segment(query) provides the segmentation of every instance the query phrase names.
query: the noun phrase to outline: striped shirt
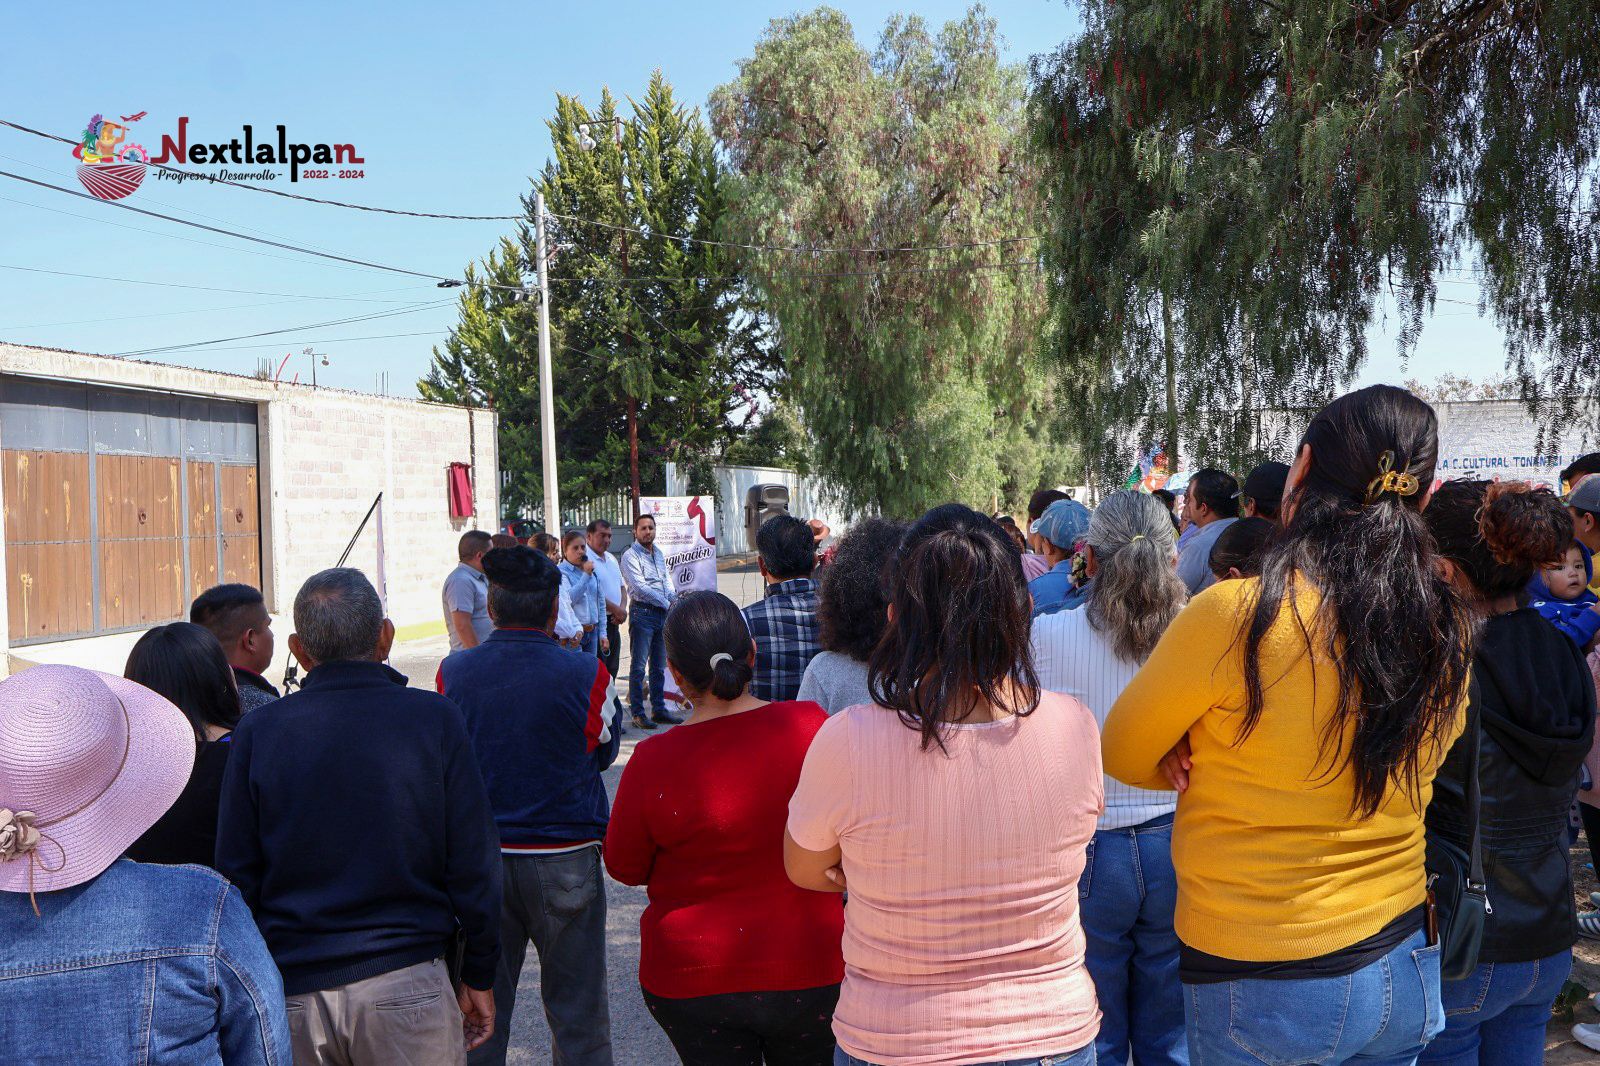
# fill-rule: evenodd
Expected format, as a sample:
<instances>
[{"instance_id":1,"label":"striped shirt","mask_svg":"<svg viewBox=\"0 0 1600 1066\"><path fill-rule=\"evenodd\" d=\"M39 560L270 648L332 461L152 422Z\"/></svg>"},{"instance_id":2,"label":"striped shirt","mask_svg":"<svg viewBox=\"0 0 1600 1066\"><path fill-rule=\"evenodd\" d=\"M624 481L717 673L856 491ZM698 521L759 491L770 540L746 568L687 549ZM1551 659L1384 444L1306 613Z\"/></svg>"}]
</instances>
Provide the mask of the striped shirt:
<instances>
[{"instance_id":1,"label":"striped shirt","mask_svg":"<svg viewBox=\"0 0 1600 1066\"><path fill-rule=\"evenodd\" d=\"M1109 640L1091 626L1086 608L1035 618L1032 645L1041 687L1070 695L1088 707L1101 727L1118 697L1140 667L1117 656ZM1103 830L1127 828L1176 811L1176 792L1146 790L1127 785L1107 775L1104 779L1105 808L1097 828Z\"/></svg>"}]
</instances>

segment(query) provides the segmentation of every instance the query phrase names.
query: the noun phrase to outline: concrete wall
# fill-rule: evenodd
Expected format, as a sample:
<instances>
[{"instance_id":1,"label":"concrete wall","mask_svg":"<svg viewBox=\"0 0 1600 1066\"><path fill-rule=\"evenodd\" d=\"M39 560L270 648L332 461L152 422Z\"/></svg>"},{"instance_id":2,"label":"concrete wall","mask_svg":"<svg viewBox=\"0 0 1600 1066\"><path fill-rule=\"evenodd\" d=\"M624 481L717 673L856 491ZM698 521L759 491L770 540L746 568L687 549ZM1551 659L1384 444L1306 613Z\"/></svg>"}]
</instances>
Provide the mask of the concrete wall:
<instances>
[{"instance_id":1,"label":"concrete wall","mask_svg":"<svg viewBox=\"0 0 1600 1066\"><path fill-rule=\"evenodd\" d=\"M455 565L458 535L474 525L492 531L498 526L498 463L495 413L456 407L84 354L0 344L0 372L255 402L259 417L263 590L275 615L287 615L296 590L309 574L334 564L378 492L383 491L384 586L391 618L403 632L442 631L438 590L445 574ZM108 659L137 637L123 635L18 649L18 657L34 661L76 661L87 654L102 669L121 668ZM450 519L445 468L452 462L474 463L476 520ZM352 550L350 562L379 582L377 515ZM5 617L4 586L0 582L0 619ZM280 622L280 638L290 627ZM0 651L6 650L1 626Z\"/></svg>"},{"instance_id":2,"label":"concrete wall","mask_svg":"<svg viewBox=\"0 0 1600 1066\"><path fill-rule=\"evenodd\" d=\"M1567 427L1539 449L1538 427L1520 400L1496 400L1433 403L1439 422L1439 461L1435 475L1442 480L1467 478L1529 481L1559 490L1559 472L1580 455L1595 449L1596 442L1585 434L1583 425ZM1310 415L1267 411L1263 416L1263 430L1288 443L1277 457L1288 462L1294 457L1287 453L1303 432Z\"/></svg>"}]
</instances>

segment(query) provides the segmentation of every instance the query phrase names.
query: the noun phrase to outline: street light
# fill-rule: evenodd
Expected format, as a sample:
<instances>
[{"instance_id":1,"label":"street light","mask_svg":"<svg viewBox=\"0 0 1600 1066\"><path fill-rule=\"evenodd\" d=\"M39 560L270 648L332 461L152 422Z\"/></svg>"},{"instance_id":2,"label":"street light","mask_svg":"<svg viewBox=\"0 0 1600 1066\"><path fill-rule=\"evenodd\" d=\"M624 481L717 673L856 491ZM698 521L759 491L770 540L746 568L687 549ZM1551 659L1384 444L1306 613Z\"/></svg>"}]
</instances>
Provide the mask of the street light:
<instances>
[{"instance_id":1,"label":"street light","mask_svg":"<svg viewBox=\"0 0 1600 1066\"><path fill-rule=\"evenodd\" d=\"M325 367L330 365L329 357L325 354L315 352L312 347L308 346L302 350L302 354L309 356L311 367L312 384L314 388L317 387L317 365L318 359L320 356L321 365Z\"/></svg>"}]
</instances>

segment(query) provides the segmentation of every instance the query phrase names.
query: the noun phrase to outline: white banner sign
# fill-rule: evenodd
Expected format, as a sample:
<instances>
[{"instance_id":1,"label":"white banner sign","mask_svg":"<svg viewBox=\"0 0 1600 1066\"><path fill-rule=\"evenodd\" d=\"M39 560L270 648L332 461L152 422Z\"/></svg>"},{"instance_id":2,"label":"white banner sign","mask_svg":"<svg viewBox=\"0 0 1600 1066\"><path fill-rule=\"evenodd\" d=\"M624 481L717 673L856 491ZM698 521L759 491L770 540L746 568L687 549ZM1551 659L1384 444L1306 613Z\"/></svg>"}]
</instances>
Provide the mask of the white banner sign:
<instances>
[{"instance_id":1,"label":"white banner sign","mask_svg":"<svg viewBox=\"0 0 1600 1066\"><path fill-rule=\"evenodd\" d=\"M657 530L655 544L662 552L673 574L678 595L694 590L717 590L715 510L715 497L706 496L680 497L644 497L640 499L641 511L655 517Z\"/></svg>"},{"instance_id":2,"label":"white banner sign","mask_svg":"<svg viewBox=\"0 0 1600 1066\"><path fill-rule=\"evenodd\" d=\"M677 595L700 590L717 591L717 575L715 541L715 498L708 496L687 497L642 497L640 501L641 513L654 515L656 522L656 547L661 550L672 573ZM666 678L666 697L682 704L685 700L676 690L669 671Z\"/></svg>"}]
</instances>

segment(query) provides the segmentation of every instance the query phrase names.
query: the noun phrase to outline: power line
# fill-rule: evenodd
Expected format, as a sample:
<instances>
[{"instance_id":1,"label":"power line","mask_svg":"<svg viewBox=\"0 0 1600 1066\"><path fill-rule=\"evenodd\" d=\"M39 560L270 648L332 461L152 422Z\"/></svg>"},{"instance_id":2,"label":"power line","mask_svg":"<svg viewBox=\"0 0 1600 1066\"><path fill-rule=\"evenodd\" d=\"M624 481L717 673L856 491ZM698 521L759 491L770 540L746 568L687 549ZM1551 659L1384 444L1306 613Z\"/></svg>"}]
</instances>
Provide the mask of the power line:
<instances>
[{"instance_id":1,"label":"power line","mask_svg":"<svg viewBox=\"0 0 1600 1066\"><path fill-rule=\"evenodd\" d=\"M132 206L113 200L103 200L88 194L6 171L0 169L0 176L140 214L195 228L277 248L363 267L438 281L447 281L452 279L339 255L291 244L248 235Z\"/></svg>"},{"instance_id":2,"label":"power line","mask_svg":"<svg viewBox=\"0 0 1600 1066\"><path fill-rule=\"evenodd\" d=\"M294 298L219 307L196 308L144 314L121 315L96 318L0 326L0 331L44 328L113 322L135 321L157 317L167 317L192 314L215 313L227 311L273 306L297 302ZM373 302L394 305L412 302L405 300L365 300L359 302ZM316 300L339 300L344 298L335 296L302 298Z\"/></svg>"},{"instance_id":3,"label":"power line","mask_svg":"<svg viewBox=\"0 0 1600 1066\"><path fill-rule=\"evenodd\" d=\"M452 299L424 303L411 307L284 328L181 344L164 346L121 353L125 356L142 356L224 343L230 341L277 335L397 316L435 308L452 303Z\"/></svg>"},{"instance_id":4,"label":"power line","mask_svg":"<svg viewBox=\"0 0 1600 1066\"><path fill-rule=\"evenodd\" d=\"M360 299L354 295L337 297L237 289L95 275L0 263L0 269L37 273L82 279L235 294L246 295L275 296L319 300L336 300L360 302L393 302ZM370 291L376 293L402 291L423 286L413 285ZM155 231L142 231L160 235L173 236ZM90 216L73 216L87 218ZM226 246L212 246L222 248Z\"/></svg>"},{"instance_id":5,"label":"power line","mask_svg":"<svg viewBox=\"0 0 1600 1066\"><path fill-rule=\"evenodd\" d=\"M387 339L447 335L450 330L431 330L411 333L402 333L382 335L370 335L355 337L340 337L301 339L291 342L297 344L330 344ZM214 347L209 346L192 349L190 352L244 350L270 348L282 350L283 342L268 342L263 344L222 346Z\"/></svg>"},{"instance_id":6,"label":"power line","mask_svg":"<svg viewBox=\"0 0 1600 1066\"><path fill-rule=\"evenodd\" d=\"M209 215L189 207L183 207L142 193L140 199L142 203L184 211L201 218L231 226L237 229L283 240L290 239L282 235L226 219ZM59 168L54 169L36 164L16 157L0 154L0 158L58 178L60 174ZM308 245L315 248L320 246Z\"/></svg>"},{"instance_id":7,"label":"power line","mask_svg":"<svg viewBox=\"0 0 1600 1066\"><path fill-rule=\"evenodd\" d=\"M666 240L753 251L805 254L896 254L959 250L1027 242L1041 239L1039 235L1029 235L970 242L915 246L846 246L764 245L721 241L678 234L671 234L553 212L546 209L546 215L561 220Z\"/></svg>"},{"instance_id":8,"label":"power line","mask_svg":"<svg viewBox=\"0 0 1600 1066\"><path fill-rule=\"evenodd\" d=\"M546 216L612 230L624 230L642 236L739 250L796 254L907 254L966 249L1027 242L1040 239L1039 235L1016 236L979 241L917 246L840 246L772 245L721 241L681 234L669 234L548 211ZM401 216L450 220L498 221L526 221L526 215L471 215L413 211L385 208L290 193L257 185L220 178L197 171L182 170L165 164L146 162L145 165L183 175L189 180L197 178L249 191L267 193L289 199L347 209ZM1 118L0 125L46 139L69 145L79 144L74 139L48 133Z\"/></svg>"},{"instance_id":9,"label":"power line","mask_svg":"<svg viewBox=\"0 0 1600 1066\"><path fill-rule=\"evenodd\" d=\"M250 248L235 248L174 233L170 233L127 224L80 213L33 203L8 197L0 197L0 201L9 202L41 211L87 220L97 225L114 227L230 252L240 252L304 266L303 260Z\"/></svg>"},{"instance_id":10,"label":"power line","mask_svg":"<svg viewBox=\"0 0 1600 1066\"><path fill-rule=\"evenodd\" d=\"M418 212L369 206L290 193L257 185L237 182L196 171L186 171L163 164L148 161L145 165L184 175L186 180L198 178L218 184L279 196L284 198L356 210L401 216L450 220L490 221L521 220L522 215L471 215ZM71 145L79 144L77 140L48 133L1 118L0 125L49 140Z\"/></svg>"}]
</instances>

